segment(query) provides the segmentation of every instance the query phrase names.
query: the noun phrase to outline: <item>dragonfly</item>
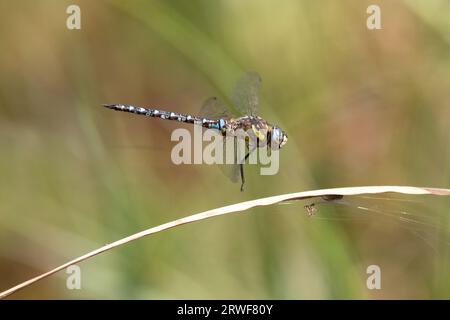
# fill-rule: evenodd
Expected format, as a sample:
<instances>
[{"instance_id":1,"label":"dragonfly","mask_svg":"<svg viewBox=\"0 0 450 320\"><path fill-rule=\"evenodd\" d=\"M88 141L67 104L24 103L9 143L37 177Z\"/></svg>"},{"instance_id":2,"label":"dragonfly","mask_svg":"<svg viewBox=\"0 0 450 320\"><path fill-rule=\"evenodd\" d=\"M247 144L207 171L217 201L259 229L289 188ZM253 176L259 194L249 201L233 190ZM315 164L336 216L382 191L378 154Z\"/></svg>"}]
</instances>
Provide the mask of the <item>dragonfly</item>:
<instances>
[{"instance_id":1,"label":"dragonfly","mask_svg":"<svg viewBox=\"0 0 450 320\"><path fill-rule=\"evenodd\" d=\"M227 176L234 182L241 181L241 185L240 190L243 191L245 182L244 168L244 164L252 152L261 146L266 146L269 151L281 149L287 142L288 138L287 134L278 126L270 123L258 115L259 103L259 93L262 80L260 75L256 72L247 72L237 81L231 92L230 99L234 108L238 113L233 112L221 101L216 97L211 97L204 102L198 116L166 111L154 108L142 107L125 104L104 104L103 106L113 110L131 113L166 120L170 120L202 126L204 128L217 130L219 134L228 139L244 139L246 154L242 159L237 159L231 166L222 166ZM242 132L251 132L253 139L246 137L242 138Z\"/></svg>"}]
</instances>

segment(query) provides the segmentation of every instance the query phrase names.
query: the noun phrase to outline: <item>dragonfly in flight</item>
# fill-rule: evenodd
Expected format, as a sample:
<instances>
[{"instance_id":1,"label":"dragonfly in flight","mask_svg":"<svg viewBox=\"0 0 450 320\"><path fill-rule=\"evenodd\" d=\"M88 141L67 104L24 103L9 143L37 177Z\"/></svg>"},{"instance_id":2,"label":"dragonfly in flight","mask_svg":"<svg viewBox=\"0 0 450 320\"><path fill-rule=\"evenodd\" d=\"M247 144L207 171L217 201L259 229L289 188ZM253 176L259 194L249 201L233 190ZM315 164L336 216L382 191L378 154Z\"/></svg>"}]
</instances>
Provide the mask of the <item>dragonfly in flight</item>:
<instances>
[{"instance_id":1,"label":"dragonfly in flight","mask_svg":"<svg viewBox=\"0 0 450 320\"><path fill-rule=\"evenodd\" d=\"M238 159L231 167L227 166L226 173L229 178L234 182L238 181L240 176L242 192L245 181L243 165L251 153L258 147L265 146L270 150L278 150L286 144L288 138L285 132L277 126L271 124L262 118L258 116L259 98L259 92L261 84L261 78L259 74L255 72L248 72L239 79L233 89L231 95L231 101L234 107L240 114L237 116L231 112L225 106L220 100L215 97L207 99L203 105L198 116L188 115L152 108L142 107L124 104L104 104L103 106L110 109L152 117L188 123L201 126L208 129L215 129L224 137L236 140L243 137L238 134L241 132L251 132L254 139L245 138L246 155L242 159Z\"/></svg>"}]
</instances>

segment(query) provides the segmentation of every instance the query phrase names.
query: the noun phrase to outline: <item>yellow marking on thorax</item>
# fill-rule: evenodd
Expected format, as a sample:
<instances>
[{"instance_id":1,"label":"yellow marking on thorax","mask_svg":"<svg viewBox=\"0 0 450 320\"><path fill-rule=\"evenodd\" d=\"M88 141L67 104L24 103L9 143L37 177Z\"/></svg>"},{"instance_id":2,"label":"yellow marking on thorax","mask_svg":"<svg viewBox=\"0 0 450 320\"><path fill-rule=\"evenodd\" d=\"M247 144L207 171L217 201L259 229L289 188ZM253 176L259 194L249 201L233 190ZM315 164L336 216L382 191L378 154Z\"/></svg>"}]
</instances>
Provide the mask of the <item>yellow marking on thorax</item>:
<instances>
[{"instance_id":1,"label":"yellow marking on thorax","mask_svg":"<svg viewBox=\"0 0 450 320\"><path fill-rule=\"evenodd\" d=\"M266 136L253 125L252 124L252 129L255 135L259 140L264 141L266 138Z\"/></svg>"}]
</instances>

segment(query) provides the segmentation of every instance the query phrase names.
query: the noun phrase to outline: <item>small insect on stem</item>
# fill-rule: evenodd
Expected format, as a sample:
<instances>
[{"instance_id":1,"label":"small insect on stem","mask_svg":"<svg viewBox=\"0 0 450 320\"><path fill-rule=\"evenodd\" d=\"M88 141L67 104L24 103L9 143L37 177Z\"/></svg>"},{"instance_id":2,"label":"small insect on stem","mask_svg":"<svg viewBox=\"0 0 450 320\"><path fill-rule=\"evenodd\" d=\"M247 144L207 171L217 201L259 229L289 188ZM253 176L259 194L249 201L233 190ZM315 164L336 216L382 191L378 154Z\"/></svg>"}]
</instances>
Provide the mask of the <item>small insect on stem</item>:
<instances>
[{"instance_id":1,"label":"small insect on stem","mask_svg":"<svg viewBox=\"0 0 450 320\"><path fill-rule=\"evenodd\" d=\"M310 203L312 204L305 205L304 207L306 210L309 217L314 216L317 211L316 203ZM321 197L323 201L328 202L334 201L335 200L339 200L343 198L345 196L341 195L326 195Z\"/></svg>"},{"instance_id":2,"label":"small insect on stem","mask_svg":"<svg viewBox=\"0 0 450 320\"><path fill-rule=\"evenodd\" d=\"M310 217L314 215L317 211L317 208L315 207L315 203L310 203L312 204L305 205L304 207L307 211L308 216Z\"/></svg>"}]
</instances>

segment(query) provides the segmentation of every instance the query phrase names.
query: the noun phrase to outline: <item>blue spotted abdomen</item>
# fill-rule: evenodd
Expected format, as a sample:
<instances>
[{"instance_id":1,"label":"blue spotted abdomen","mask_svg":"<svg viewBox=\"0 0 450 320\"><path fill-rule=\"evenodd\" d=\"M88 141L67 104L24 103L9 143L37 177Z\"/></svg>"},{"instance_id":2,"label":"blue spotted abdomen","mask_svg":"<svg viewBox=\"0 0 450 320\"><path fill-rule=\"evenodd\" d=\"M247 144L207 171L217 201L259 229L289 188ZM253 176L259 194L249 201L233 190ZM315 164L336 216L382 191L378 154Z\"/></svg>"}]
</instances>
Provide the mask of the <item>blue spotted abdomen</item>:
<instances>
[{"instance_id":1,"label":"blue spotted abdomen","mask_svg":"<svg viewBox=\"0 0 450 320\"><path fill-rule=\"evenodd\" d=\"M215 129L219 130L224 127L226 121L222 119L214 120L187 115L155 109L139 107L130 105L116 104L105 104L104 107L115 110L143 115L151 117L159 118L167 120L172 120L199 125L206 128L211 129Z\"/></svg>"}]
</instances>

